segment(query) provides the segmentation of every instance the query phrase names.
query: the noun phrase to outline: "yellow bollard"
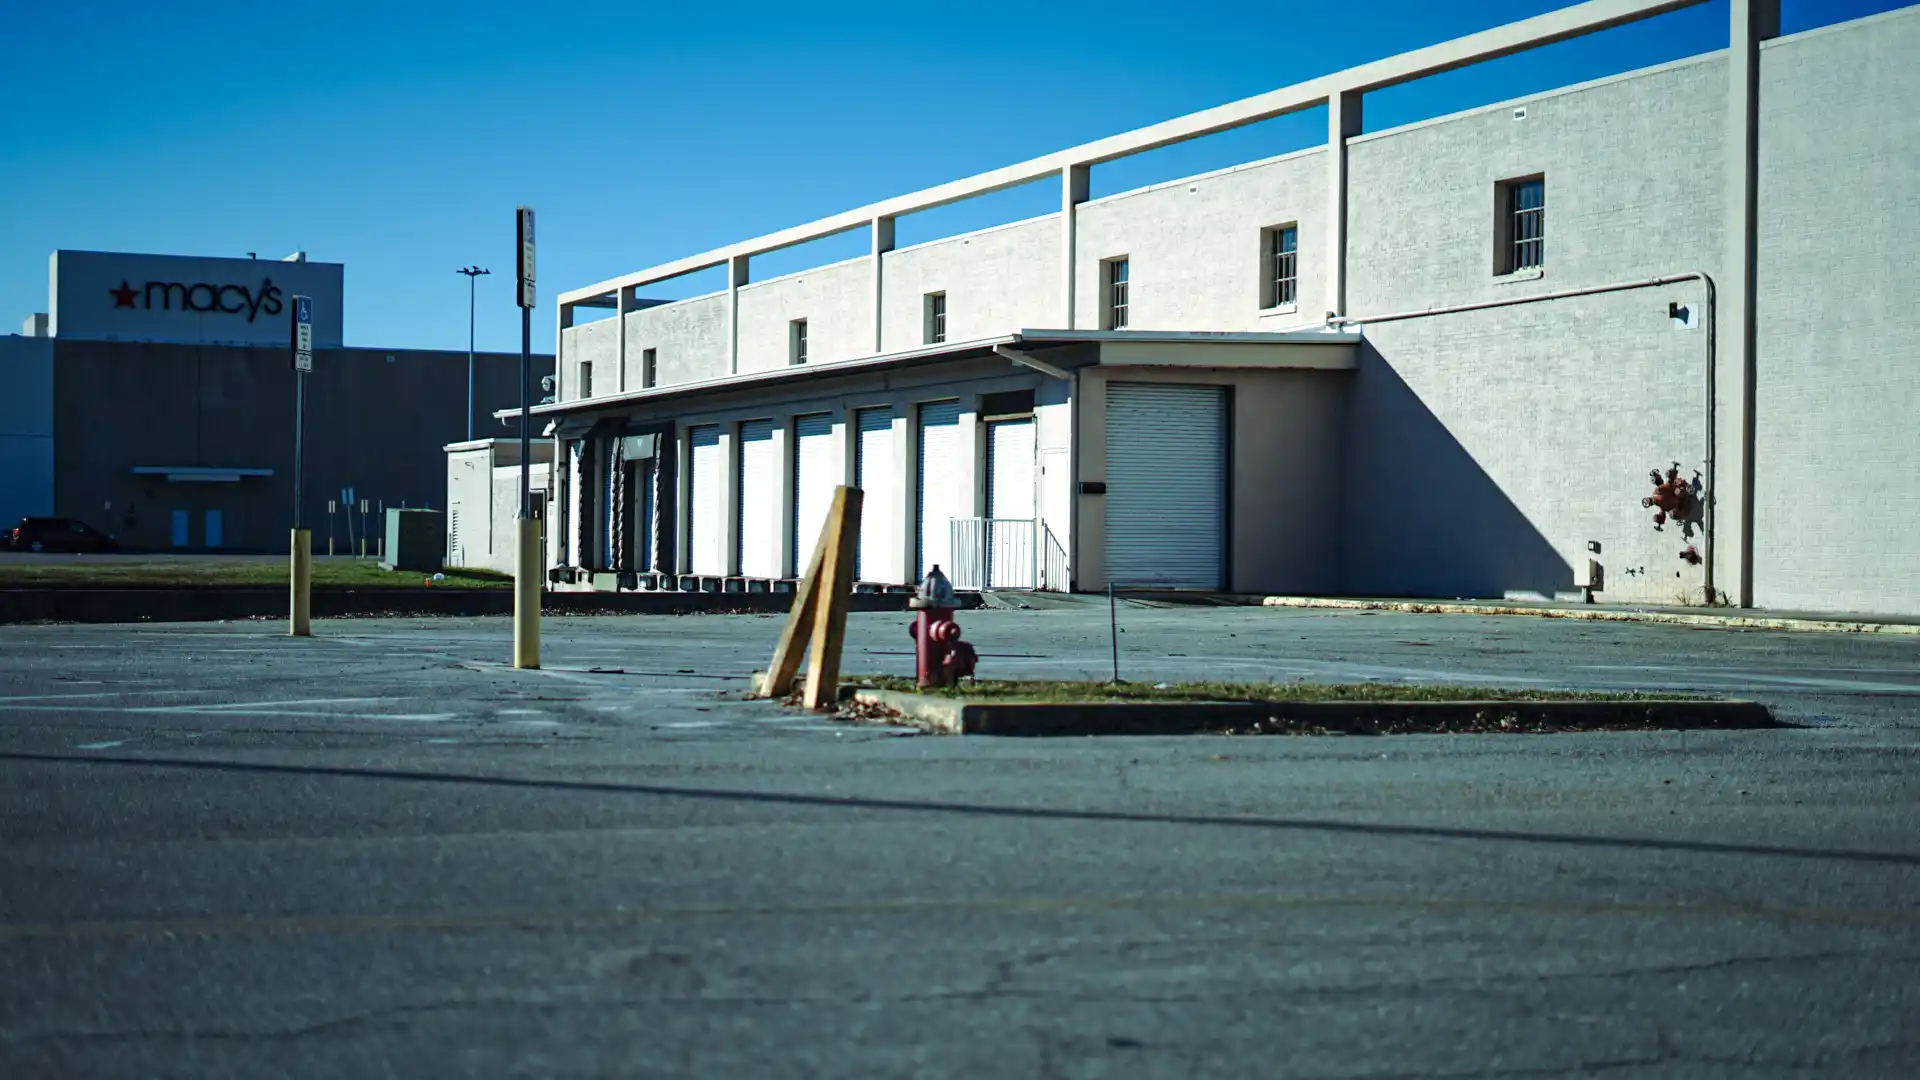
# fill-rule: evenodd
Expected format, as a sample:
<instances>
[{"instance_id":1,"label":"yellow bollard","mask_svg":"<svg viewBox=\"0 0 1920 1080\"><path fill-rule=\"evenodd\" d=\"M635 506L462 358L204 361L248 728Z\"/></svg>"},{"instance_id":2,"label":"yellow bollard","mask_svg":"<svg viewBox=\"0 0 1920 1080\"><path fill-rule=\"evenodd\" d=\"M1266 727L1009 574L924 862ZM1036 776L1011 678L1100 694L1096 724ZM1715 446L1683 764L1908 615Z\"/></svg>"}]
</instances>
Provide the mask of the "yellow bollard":
<instances>
[{"instance_id":1,"label":"yellow bollard","mask_svg":"<svg viewBox=\"0 0 1920 1080\"><path fill-rule=\"evenodd\" d=\"M540 667L539 652L539 625L541 605L541 546L540 521L530 518L517 518L516 523L517 554L514 587L514 667L522 669L536 669Z\"/></svg>"},{"instance_id":2,"label":"yellow bollard","mask_svg":"<svg viewBox=\"0 0 1920 1080\"><path fill-rule=\"evenodd\" d=\"M291 534L290 555L290 636L311 636L310 624L311 576L311 545L310 530L294 529Z\"/></svg>"}]
</instances>

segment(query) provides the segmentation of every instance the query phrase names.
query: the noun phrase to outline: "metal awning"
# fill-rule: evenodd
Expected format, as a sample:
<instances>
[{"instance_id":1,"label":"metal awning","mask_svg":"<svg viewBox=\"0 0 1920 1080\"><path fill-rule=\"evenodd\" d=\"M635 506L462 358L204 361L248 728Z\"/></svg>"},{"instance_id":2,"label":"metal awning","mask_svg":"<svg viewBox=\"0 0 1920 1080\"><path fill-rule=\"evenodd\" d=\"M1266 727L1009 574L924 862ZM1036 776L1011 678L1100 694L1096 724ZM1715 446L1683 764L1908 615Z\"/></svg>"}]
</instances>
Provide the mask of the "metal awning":
<instances>
[{"instance_id":1,"label":"metal awning","mask_svg":"<svg viewBox=\"0 0 1920 1080\"><path fill-rule=\"evenodd\" d=\"M1000 355L1010 350L1041 356L1049 368L1057 365L1061 373L1103 362L1098 358L1073 357L1070 346L1097 345L1131 357L1153 347L1238 346L1240 352L1247 346L1312 346L1342 349L1342 362L1301 366L1351 367L1351 350L1361 339L1360 332L1312 328L1300 330L1236 332L1117 330L1093 331L1026 329L1011 334L826 363L798 365L532 407L533 415L564 417L555 432L562 437L593 423L579 414L723 391L777 387L841 375L869 373ZM496 410L495 417L505 420L519 416L519 409ZM1132 364L1146 361L1130 358L1121 362Z\"/></svg>"},{"instance_id":2,"label":"metal awning","mask_svg":"<svg viewBox=\"0 0 1920 1080\"><path fill-rule=\"evenodd\" d=\"M130 471L136 475L164 477L168 482L233 483L245 478L273 476L274 470L267 468L188 466L135 466Z\"/></svg>"}]
</instances>

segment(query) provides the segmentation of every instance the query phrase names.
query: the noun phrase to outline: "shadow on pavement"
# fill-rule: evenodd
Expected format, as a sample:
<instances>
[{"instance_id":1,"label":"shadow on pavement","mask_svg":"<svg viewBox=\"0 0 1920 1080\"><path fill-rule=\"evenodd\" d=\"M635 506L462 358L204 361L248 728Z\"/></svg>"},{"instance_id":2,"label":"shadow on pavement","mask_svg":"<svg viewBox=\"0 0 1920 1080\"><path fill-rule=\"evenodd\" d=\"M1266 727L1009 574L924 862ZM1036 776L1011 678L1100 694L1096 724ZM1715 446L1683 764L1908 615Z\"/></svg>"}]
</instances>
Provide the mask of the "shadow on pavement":
<instances>
[{"instance_id":1,"label":"shadow on pavement","mask_svg":"<svg viewBox=\"0 0 1920 1080\"><path fill-rule=\"evenodd\" d=\"M1348 822L1326 820L1139 813L1120 811L1014 807L949 802L882 799L590 781L581 781L331 766L306 766L217 760L0 752L0 761L191 770L245 774L296 775L454 785L478 785L540 791L577 792L720 801L1049 820L1144 823L1318 832L1374 836L1616 848L1865 863L1920 867L1920 855L1889 852L1814 849L1745 844Z\"/></svg>"}]
</instances>

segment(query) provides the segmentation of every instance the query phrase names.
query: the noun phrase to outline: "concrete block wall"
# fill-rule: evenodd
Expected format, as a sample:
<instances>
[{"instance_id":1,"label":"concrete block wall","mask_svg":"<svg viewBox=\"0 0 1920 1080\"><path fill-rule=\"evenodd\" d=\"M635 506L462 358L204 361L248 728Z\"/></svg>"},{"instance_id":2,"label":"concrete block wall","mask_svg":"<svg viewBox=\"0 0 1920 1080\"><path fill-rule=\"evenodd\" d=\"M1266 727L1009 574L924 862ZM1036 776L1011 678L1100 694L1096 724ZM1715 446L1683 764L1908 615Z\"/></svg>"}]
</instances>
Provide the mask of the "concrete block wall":
<instances>
[{"instance_id":1,"label":"concrete block wall","mask_svg":"<svg viewBox=\"0 0 1920 1080\"><path fill-rule=\"evenodd\" d=\"M1050 327L1059 324L1060 258L1059 217L1051 215L897 250L883 255L883 351L902 351L925 345L924 308L927 293L945 292L947 306L946 341L959 342L1005 334L1016 329Z\"/></svg>"},{"instance_id":2,"label":"concrete block wall","mask_svg":"<svg viewBox=\"0 0 1920 1080\"><path fill-rule=\"evenodd\" d=\"M1123 255L1129 258L1129 328L1163 330L1276 330L1323 318L1324 266L1314 256L1324 247L1326 193L1323 147L1105 197L1077 208L1075 278L1075 326L1082 329L1103 327L1102 261ZM1299 304L1262 313L1263 230L1287 224L1298 226Z\"/></svg>"},{"instance_id":3,"label":"concrete block wall","mask_svg":"<svg viewBox=\"0 0 1920 1080\"><path fill-rule=\"evenodd\" d=\"M21 517L50 515L54 510L54 401L53 338L0 336L0 530L15 527Z\"/></svg>"},{"instance_id":4,"label":"concrete block wall","mask_svg":"<svg viewBox=\"0 0 1920 1080\"><path fill-rule=\"evenodd\" d=\"M1667 304L1701 302L1705 288L1690 284L1368 326L1349 404L1339 588L1353 594L1492 597L1572 594L1590 542L1600 543L1607 601L1698 602L1702 572L1677 557L1686 544L1672 525L1657 533L1639 500L1651 492L1647 471L1677 461L1689 472L1705 466L1705 331L1675 329ZM1358 317L1481 301L1699 270L1719 272L1725 59L1714 55L1354 139L1350 143L1349 312ZM1545 264L1539 276L1494 274L1496 184L1538 172L1546 177Z\"/></svg>"},{"instance_id":5,"label":"concrete block wall","mask_svg":"<svg viewBox=\"0 0 1920 1080\"><path fill-rule=\"evenodd\" d=\"M1920 7L1772 41L1761 49L1761 124L1754 588L1758 606L1912 614L1920 607L1920 392L1920 138Z\"/></svg>"},{"instance_id":6,"label":"concrete block wall","mask_svg":"<svg viewBox=\"0 0 1920 1080\"><path fill-rule=\"evenodd\" d=\"M728 374L727 294L716 293L644 309L626 316L628 390L641 389L644 349L656 348L656 378L661 385L711 379Z\"/></svg>"},{"instance_id":7,"label":"concrete block wall","mask_svg":"<svg viewBox=\"0 0 1920 1080\"><path fill-rule=\"evenodd\" d=\"M739 372L744 373L781 368L789 364L790 321L800 319L808 321L809 362L818 363L872 355L871 259L863 257L751 284L739 289Z\"/></svg>"}]
</instances>

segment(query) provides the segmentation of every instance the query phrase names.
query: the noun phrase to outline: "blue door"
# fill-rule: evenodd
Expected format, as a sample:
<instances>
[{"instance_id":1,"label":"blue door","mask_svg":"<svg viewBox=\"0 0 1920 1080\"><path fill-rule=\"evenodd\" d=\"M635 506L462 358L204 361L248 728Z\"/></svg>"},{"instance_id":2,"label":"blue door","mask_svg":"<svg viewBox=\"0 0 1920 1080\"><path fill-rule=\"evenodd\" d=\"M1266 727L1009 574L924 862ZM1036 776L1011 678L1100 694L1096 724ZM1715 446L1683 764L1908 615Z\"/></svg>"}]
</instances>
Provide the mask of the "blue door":
<instances>
[{"instance_id":1,"label":"blue door","mask_svg":"<svg viewBox=\"0 0 1920 1080\"><path fill-rule=\"evenodd\" d=\"M181 509L172 511L171 518L171 542L174 547L187 547L189 542L190 519L188 510Z\"/></svg>"},{"instance_id":2,"label":"blue door","mask_svg":"<svg viewBox=\"0 0 1920 1080\"><path fill-rule=\"evenodd\" d=\"M207 510L205 517L205 523L204 542L206 547L215 548L222 546L223 542L223 529L222 510Z\"/></svg>"}]
</instances>

